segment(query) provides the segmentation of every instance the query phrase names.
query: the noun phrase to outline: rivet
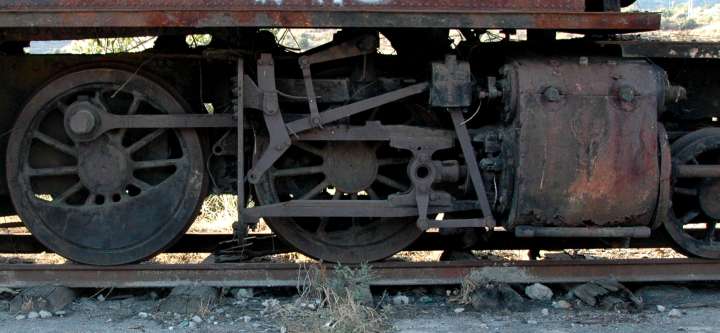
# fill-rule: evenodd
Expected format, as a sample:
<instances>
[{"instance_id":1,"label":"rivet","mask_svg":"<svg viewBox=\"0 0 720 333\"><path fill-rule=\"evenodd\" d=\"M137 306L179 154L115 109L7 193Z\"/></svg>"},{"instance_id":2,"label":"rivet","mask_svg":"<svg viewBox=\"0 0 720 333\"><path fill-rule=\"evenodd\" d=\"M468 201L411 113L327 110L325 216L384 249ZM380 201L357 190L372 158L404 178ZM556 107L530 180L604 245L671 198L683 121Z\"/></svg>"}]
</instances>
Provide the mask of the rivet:
<instances>
[{"instance_id":1,"label":"rivet","mask_svg":"<svg viewBox=\"0 0 720 333\"><path fill-rule=\"evenodd\" d=\"M629 103L633 101L635 96L635 92L633 88L626 86L622 86L619 90L618 94L622 101L627 102Z\"/></svg>"},{"instance_id":2,"label":"rivet","mask_svg":"<svg viewBox=\"0 0 720 333\"><path fill-rule=\"evenodd\" d=\"M561 100L561 95L560 91L556 88L551 86L551 87L546 88L544 92L543 91L543 96L547 101L552 102L557 102Z\"/></svg>"}]
</instances>

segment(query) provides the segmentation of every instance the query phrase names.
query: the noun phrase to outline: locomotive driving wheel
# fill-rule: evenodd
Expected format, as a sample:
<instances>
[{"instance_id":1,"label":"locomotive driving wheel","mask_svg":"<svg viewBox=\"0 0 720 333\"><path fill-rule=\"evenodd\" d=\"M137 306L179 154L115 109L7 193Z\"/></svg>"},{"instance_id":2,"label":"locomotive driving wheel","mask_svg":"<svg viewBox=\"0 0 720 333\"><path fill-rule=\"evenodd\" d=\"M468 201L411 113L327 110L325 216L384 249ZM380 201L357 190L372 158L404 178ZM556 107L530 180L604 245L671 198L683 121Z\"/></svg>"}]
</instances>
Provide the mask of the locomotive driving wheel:
<instances>
[{"instance_id":1,"label":"locomotive driving wheel","mask_svg":"<svg viewBox=\"0 0 720 333\"><path fill-rule=\"evenodd\" d=\"M677 250L687 255L713 259L720 259L720 236L717 230L717 224L720 220L720 178L680 175L674 172L673 183L672 205L669 213L669 217L665 222L665 228L671 237L675 241ZM720 128L706 128L689 134L677 140L672 144L673 166L675 170L683 166L720 165Z\"/></svg>"},{"instance_id":2,"label":"locomotive driving wheel","mask_svg":"<svg viewBox=\"0 0 720 333\"><path fill-rule=\"evenodd\" d=\"M386 200L390 194L407 191L411 185L406 170L411 157L409 153L393 149L386 144L362 142L299 142L294 144L256 186L259 203L265 205L297 199L314 200ZM304 254L317 259L333 262L356 263L380 260L393 255L409 245L423 233L416 227L415 218L347 218L277 218L265 219L271 229Z\"/></svg>"},{"instance_id":3,"label":"locomotive driving wheel","mask_svg":"<svg viewBox=\"0 0 720 333\"><path fill-rule=\"evenodd\" d=\"M107 112L118 116L186 112L187 106L177 96L154 81L140 75L117 69L87 69L68 74L53 81L37 93L23 109L10 136L7 157L7 176L11 197L22 220L37 239L50 249L72 260L86 264L113 265L135 262L147 258L169 246L185 232L195 217L206 188L200 140L195 132L190 130L120 128L88 138L97 127L98 113Z\"/></svg>"}]
</instances>

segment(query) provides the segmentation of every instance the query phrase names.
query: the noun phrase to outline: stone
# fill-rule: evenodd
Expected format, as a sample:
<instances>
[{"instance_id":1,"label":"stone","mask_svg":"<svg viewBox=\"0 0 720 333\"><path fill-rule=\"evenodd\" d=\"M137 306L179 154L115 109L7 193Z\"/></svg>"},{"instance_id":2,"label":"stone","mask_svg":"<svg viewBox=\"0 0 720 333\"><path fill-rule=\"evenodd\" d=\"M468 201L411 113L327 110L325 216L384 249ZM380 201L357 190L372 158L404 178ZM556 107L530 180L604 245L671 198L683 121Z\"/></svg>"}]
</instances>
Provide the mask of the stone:
<instances>
[{"instance_id":1,"label":"stone","mask_svg":"<svg viewBox=\"0 0 720 333\"><path fill-rule=\"evenodd\" d=\"M410 300L408 296L402 295L397 295L392 298L392 301L394 305L408 305L410 302Z\"/></svg>"},{"instance_id":2,"label":"stone","mask_svg":"<svg viewBox=\"0 0 720 333\"><path fill-rule=\"evenodd\" d=\"M39 317L39 313L34 311L30 311L27 316L28 319L35 319Z\"/></svg>"},{"instance_id":3,"label":"stone","mask_svg":"<svg viewBox=\"0 0 720 333\"><path fill-rule=\"evenodd\" d=\"M541 311L541 314L544 316L548 316L549 314L549 310L547 308L543 308Z\"/></svg>"},{"instance_id":4,"label":"stone","mask_svg":"<svg viewBox=\"0 0 720 333\"><path fill-rule=\"evenodd\" d=\"M188 328L193 329L195 329L197 327L197 323L193 322L189 322L188 324Z\"/></svg>"},{"instance_id":5,"label":"stone","mask_svg":"<svg viewBox=\"0 0 720 333\"><path fill-rule=\"evenodd\" d=\"M36 312L42 310L54 312L62 309L76 298L76 292L72 289L64 287L46 286L25 289L11 300L9 307L9 312L15 313L35 311Z\"/></svg>"},{"instance_id":6,"label":"stone","mask_svg":"<svg viewBox=\"0 0 720 333\"><path fill-rule=\"evenodd\" d=\"M490 283L480 287L474 291L472 293L470 297L473 308L478 311L491 310L503 310L516 311L520 310L524 302L523 297L507 284L501 283Z\"/></svg>"},{"instance_id":7,"label":"stone","mask_svg":"<svg viewBox=\"0 0 720 333\"><path fill-rule=\"evenodd\" d=\"M456 313L461 313L465 311L465 309L461 307L459 308L455 308L454 311Z\"/></svg>"},{"instance_id":8,"label":"stone","mask_svg":"<svg viewBox=\"0 0 720 333\"><path fill-rule=\"evenodd\" d=\"M570 291L569 295L578 299L583 303L590 306L594 306L599 305L604 308L617 310L626 309L638 310L642 308L643 304L642 298L637 296L627 288L616 280L612 279L606 279L589 282L575 287Z\"/></svg>"},{"instance_id":9,"label":"stone","mask_svg":"<svg viewBox=\"0 0 720 333\"><path fill-rule=\"evenodd\" d=\"M612 296L606 296L601 299L600 304L601 307L606 310L619 310L626 309L628 304L622 299L618 297Z\"/></svg>"},{"instance_id":10,"label":"stone","mask_svg":"<svg viewBox=\"0 0 720 333\"><path fill-rule=\"evenodd\" d=\"M531 299L541 301L550 301L553 296L553 291L548 287L544 285L539 283L534 284L530 285L525 288L525 294Z\"/></svg>"},{"instance_id":11,"label":"stone","mask_svg":"<svg viewBox=\"0 0 720 333\"><path fill-rule=\"evenodd\" d=\"M26 319L26 316L24 315L18 315L14 318L17 320L22 320Z\"/></svg>"},{"instance_id":12,"label":"stone","mask_svg":"<svg viewBox=\"0 0 720 333\"><path fill-rule=\"evenodd\" d=\"M479 259L469 250L444 250L439 259L441 261L476 261Z\"/></svg>"},{"instance_id":13,"label":"stone","mask_svg":"<svg viewBox=\"0 0 720 333\"><path fill-rule=\"evenodd\" d=\"M634 293L641 298L645 304L654 305L665 304L669 305L676 304L681 304L691 302L693 297L692 292L687 288L682 286L662 285L655 286L646 286L639 289Z\"/></svg>"},{"instance_id":14,"label":"stone","mask_svg":"<svg viewBox=\"0 0 720 333\"><path fill-rule=\"evenodd\" d=\"M261 305L265 308L261 311L266 312L270 311L279 306L280 302L276 299L273 298L269 299L263 300L261 304Z\"/></svg>"},{"instance_id":15,"label":"stone","mask_svg":"<svg viewBox=\"0 0 720 333\"><path fill-rule=\"evenodd\" d=\"M572 308L572 304L569 302L565 300L558 300L560 301L553 302L552 305L554 308L561 309L568 309Z\"/></svg>"},{"instance_id":16,"label":"stone","mask_svg":"<svg viewBox=\"0 0 720 333\"><path fill-rule=\"evenodd\" d=\"M101 294L100 294L95 298L100 302L104 302L105 300L105 296Z\"/></svg>"},{"instance_id":17,"label":"stone","mask_svg":"<svg viewBox=\"0 0 720 333\"><path fill-rule=\"evenodd\" d=\"M196 315L191 318L192 322L198 323L202 323L203 321L204 320L200 317Z\"/></svg>"},{"instance_id":18,"label":"stone","mask_svg":"<svg viewBox=\"0 0 720 333\"><path fill-rule=\"evenodd\" d=\"M672 318L677 318L682 316L682 312L680 310L676 309L673 309L668 312L668 316Z\"/></svg>"},{"instance_id":19,"label":"stone","mask_svg":"<svg viewBox=\"0 0 720 333\"><path fill-rule=\"evenodd\" d=\"M251 288L237 288L233 289L232 293L235 298L250 298L254 297L254 290Z\"/></svg>"},{"instance_id":20,"label":"stone","mask_svg":"<svg viewBox=\"0 0 720 333\"><path fill-rule=\"evenodd\" d=\"M538 323L538 321L534 320L529 320L528 319L527 324L533 325L537 325Z\"/></svg>"},{"instance_id":21,"label":"stone","mask_svg":"<svg viewBox=\"0 0 720 333\"><path fill-rule=\"evenodd\" d=\"M56 311L55 314L57 316L64 316L68 313L66 311L62 310L58 311Z\"/></svg>"},{"instance_id":22,"label":"stone","mask_svg":"<svg viewBox=\"0 0 720 333\"><path fill-rule=\"evenodd\" d=\"M149 314L145 312L139 312L138 315L138 317L142 318L145 319L143 318L148 318L149 316Z\"/></svg>"},{"instance_id":23,"label":"stone","mask_svg":"<svg viewBox=\"0 0 720 333\"><path fill-rule=\"evenodd\" d=\"M53 314L51 312L44 310L42 310L38 312L38 313L40 317L41 318L45 319L53 317Z\"/></svg>"},{"instance_id":24,"label":"stone","mask_svg":"<svg viewBox=\"0 0 720 333\"><path fill-rule=\"evenodd\" d=\"M193 314L208 310L212 305L216 303L219 294L217 289L212 287L200 286L190 287L185 286L174 288L168 296L160 302L160 312L167 312L187 314Z\"/></svg>"},{"instance_id":25,"label":"stone","mask_svg":"<svg viewBox=\"0 0 720 333\"><path fill-rule=\"evenodd\" d=\"M609 291L601 286L593 282L590 282L577 286L571 290L571 294L579 299L587 305L594 306L598 303L597 298L599 296L607 295Z\"/></svg>"},{"instance_id":26,"label":"stone","mask_svg":"<svg viewBox=\"0 0 720 333\"><path fill-rule=\"evenodd\" d=\"M666 307L662 305L657 305L656 308L658 312L662 312L666 311Z\"/></svg>"}]
</instances>

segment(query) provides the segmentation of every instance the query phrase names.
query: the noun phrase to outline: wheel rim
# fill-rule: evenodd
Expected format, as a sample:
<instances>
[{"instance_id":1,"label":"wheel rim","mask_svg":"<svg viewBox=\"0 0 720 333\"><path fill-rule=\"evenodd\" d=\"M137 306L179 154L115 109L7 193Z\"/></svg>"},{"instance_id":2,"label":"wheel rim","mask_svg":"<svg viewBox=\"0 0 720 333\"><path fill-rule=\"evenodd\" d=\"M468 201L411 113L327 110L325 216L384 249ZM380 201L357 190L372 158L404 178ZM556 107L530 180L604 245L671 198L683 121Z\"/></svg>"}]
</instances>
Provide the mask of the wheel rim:
<instances>
[{"instance_id":1,"label":"wheel rim","mask_svg":"<svg viewBox=\"0 0 720 333\"><path fill-rule=\"evenodd\" d=\"M702 178L695 178L683 179L673 178L672 205L670 209L669 216L665 223L665 228L671 237L675 241L677 250L687 255L715 259L720 258L720 240L715 226L720 218L720 212L714 207L720 207L720 179ZM673 166L686 165L719 164L720 160L720 129L708 128L689 134L672 144Z\"/></svg>"},{"instance_id":2,"label":"wheel rim","mask_svg":"<svg viewBox=\"0 0 720 333\"><path fill-rule=\"evenodd\" d=\"M406 175L406 167L410 158L402 152L370 143L350 142L346 143L295 143L274 168L267 172L264 178L255 188L261 204L269 204L297 199L330 200L385 200L389 195L408 190L410 183ZM357 263L381 260L393 255L409 245L423 233L416 226L414 218L389 219L383 218L273 218L266 220L271 229L303 253L313 258L332 262ZM355 162L341 161L352 156Z\"/></svg>"},{"instance_id":3,"label":"wheel rim","mask_svg":"<svg viewBox=\"0 0 720 333\"><path fill-rule=\"evenodd\" d=\"M10 138L7 159L10 193L19 215L35 237L50 249L72 260L87 264L110 265L129 263L144 259L168 247L184 233L195 216L205 190L205 182L200 141L195 132L186 130L138 129L121 129L110 131L90 141L73 140L65 128L64 113L79 102L116 115L173 113L184 112L188 109L176 96L156 83L140 75L116 69L90 69L69 74L52 82L35 95L22 111Z\"/></svg>"}]
</instances>

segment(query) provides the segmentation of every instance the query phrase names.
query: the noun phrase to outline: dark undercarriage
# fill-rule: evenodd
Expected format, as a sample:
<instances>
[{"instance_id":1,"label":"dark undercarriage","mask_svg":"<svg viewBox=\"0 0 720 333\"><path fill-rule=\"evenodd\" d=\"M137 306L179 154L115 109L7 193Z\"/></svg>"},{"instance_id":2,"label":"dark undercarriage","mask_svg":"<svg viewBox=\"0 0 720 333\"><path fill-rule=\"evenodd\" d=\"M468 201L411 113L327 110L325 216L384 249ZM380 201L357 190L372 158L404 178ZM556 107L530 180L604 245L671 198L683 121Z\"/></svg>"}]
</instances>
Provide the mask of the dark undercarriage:
<instances>
[{"instance_id":1,"label":"dark undercarriage","mask_svg":"<svg viewBox=\"0 0 720 333\"><path fill-rule=\"evenodd\" d=\"M720 47L715 43L683 43L619 40L615 33L653 29L654 15L617 14L621 4L606 0L604 7L584 6L576 15L628 15L630 26L546 28L530 25L520 40L512 20L492 43L483 38L488 29L459 26L457 40L449 39L450 27L421 27L390 28L380 20L371 27L353 23L335 33L331 42L301 53L278 44L271 32L255 28L109 27L95 31L105 37L156 35L155 47L142 52L107 55L25 55L22 49L30 39L55 39L59 29L0 28L0 75L6 83L0 90L0 152L6 157L0 188L5 214L18 214L36 238L48 248L81 263L112 265L140 261L171 246L187 230L205 197L213 193L237 194L241 204L241 220L235 225L237 244L241 244L247 229L262 217L279 236L303 253L320 260L351 263L380 260L406 248L428 230L437 230L453 239L452 249L472 248L500 227L520 238L644 238L667 233L684 254L720 259L715 227L720 199L720 129L715 128L720 106ZM193 49L184 42L188 33L209 33L213 42ZM557 40L556 31L588 32L584 38ZM88 37L88 27L74 27L64 33L69 38ZM393 54L384 55L378 52L381 36L392 44ZM14 11L0 2L0 24ZM467 19L496 12L480 8ZM427 13L429 25L437 17Z\"/></svg>"}]
</instances>

